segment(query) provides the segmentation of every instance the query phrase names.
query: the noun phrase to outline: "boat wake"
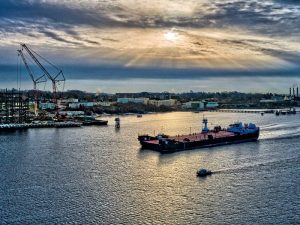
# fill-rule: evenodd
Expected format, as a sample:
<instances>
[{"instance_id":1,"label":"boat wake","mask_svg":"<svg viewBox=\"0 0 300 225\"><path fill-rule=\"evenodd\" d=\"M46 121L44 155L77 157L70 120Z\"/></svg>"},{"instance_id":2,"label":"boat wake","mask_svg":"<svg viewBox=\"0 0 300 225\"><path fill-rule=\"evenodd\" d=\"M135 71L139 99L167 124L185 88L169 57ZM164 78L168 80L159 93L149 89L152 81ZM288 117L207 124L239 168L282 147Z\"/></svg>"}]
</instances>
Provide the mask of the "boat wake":
<instances>
[{"instance_id":1,"label":"boat wake","mask_svg":"<svg viewBox=\"0 0 300 225\"><path fill-rule=\"evenodd\" d=\"M281 169L293 166L294 168L294 165L299 165L300 161L300 157L297 157L293 158L289 158L276 161L273 161L256 164L240 167L224 169L220 170L212 171L214 175L215 174L227 174L244 173L254 171L259 171L263 170L264 171L268 170L272 170L276 168L280 168Z\"/></svg>"},{"instance_id":2,"label":"boat wake","mask_svg":"<svg viewBox=\"0 0 300 225\"><path fill-rule=\"evenodd\" d=\"M300 126L300 124L273 124L271 125L270 125L262 127L261 128L262 131L275 131L288 129L292 129L299 128Z\"/></svg>"},{"instance_id":3,"label":"boat wake","mask_svg":"<svg viewBox=\"0 0 300 225\"><path fill-rule=\"evenodd\" d=\"M300 136L300 123L296 123L298 122L294 123L288 123L276 124L272 124L261 127L261 131L260 140L277 140L288 139L299 138Z\"/></svg>"},{"instance_id":4,"label":"boat wake","mask_svg":"<svg viewBox=\"0 0 300 225\"><path fill-rule=\"evenodd\" d=\"M284 140L291 139L300 138L300 134L298 133L296 134L291 134L281 135L270 137L263 137L263 136L258 139L261 141L276 140Z\"/></svg>"}]
</instances>

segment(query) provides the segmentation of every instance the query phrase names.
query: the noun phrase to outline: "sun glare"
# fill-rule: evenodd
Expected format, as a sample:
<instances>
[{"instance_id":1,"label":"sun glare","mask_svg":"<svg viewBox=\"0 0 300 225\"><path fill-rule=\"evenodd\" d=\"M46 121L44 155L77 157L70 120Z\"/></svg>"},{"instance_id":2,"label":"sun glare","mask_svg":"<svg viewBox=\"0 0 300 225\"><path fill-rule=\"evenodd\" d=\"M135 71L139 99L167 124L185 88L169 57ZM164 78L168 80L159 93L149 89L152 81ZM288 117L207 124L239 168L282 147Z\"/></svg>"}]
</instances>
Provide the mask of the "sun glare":
<instances>
[{"instance_id":1,"label":"sun glare","mask_svg":"<svg viewBox=\"0 0 300 225\"><path fill-rule=\"evenodd\" d=\"M164 33L164 39L168 41L173 41L173 42L177 40L178 38L178 34L176 32L172 31L167 31L169 32Z\"/></svg>"}]
</instances>

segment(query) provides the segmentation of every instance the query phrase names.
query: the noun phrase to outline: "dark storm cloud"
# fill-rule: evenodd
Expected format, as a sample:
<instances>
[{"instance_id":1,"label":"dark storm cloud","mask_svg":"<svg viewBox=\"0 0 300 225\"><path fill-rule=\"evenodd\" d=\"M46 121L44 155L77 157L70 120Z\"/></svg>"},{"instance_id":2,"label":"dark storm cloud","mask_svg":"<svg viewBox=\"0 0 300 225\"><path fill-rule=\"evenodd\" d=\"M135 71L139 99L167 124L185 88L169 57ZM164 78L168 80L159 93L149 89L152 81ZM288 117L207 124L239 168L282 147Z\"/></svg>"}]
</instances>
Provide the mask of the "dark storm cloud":
<instances>
[{"instance_id":1,"label":"dark storm cloud","mask_svg":"<svg viewBox=\"0 0 300 225\"><path fill-rule=\"evenodd\" d=\"M289 77L300 77L300 68L295 69L267 70L240 70L234 69L230 70L214 69L189 69L155 68L139 68L116 66L92 66L87 67L83 65L78 65L76 66L64 66L65 70L72 76L68 79L104 79L119 80L135 78L150 79L198 79L205 79L213 77L251 77L254 79L261 76L270 77L278 76L280 77L284 76Z\"/></svg>"},{"instance_id":2,"label":"dark storm cloud","mask_svg":"<svg viewBox=\"0 0 300 225\"><path fill-rule=\"evenodd\" d=\"M70 35L72 26L78 26L82 25L98 27L170 27L174 26L181 27L193 27L197 28L210 27L221 27L240 26L266 33L276 33L284 35L287 33L282 30L282 24L284 24L286 29L293 33L298 33L300 29L299 8L299 1L287 1L295 4L288 4L283 1L269 1L257 1L253 0L249 1L244 0L238 1L213 1L203 5L204 9L201 7L195 9L193 15L189 16L184 16L157 14L143 14L138 12L134 13L123 7L116 5L108 5L104 2L99 1L97 5L93 8L76 7L71 4L56 4L45 1L25 1L8 0L0 2L0 16L1 20L10 19L11 21L6 23L1 22L1 27L8 30L17 29L19 27L36 24L46 24L58 29L66 30ZM16 22L14 29L10 27L12 21ZM291 10L283 14L282 10ZM23 21L19 26L16 21Z\"/></svg>"},{"instance_id":3,"label":"dark storm cloud","mask_svg":"<svg viewBox=\"0 0 300 225\"><path fill-rule=\"evenodd\" d=\"M300 20L299 16L300 10L299 6L292 6L285 4L267 4L267 1L244 1L236 1L232 2L224 1L220 1L215 3L215 8L217 9L215 13L207 16L206 19L215 20L219 26L224 27L236 26L261 33L282 36L300 33ZM288 10L285 13L284 10ZM288 33L286 32L288 29Z\"/></svg>"},{"instance_id":4,"label":"dark storm cloud","mask_svg":"<svg viewBox=\"0 0 300 225\"><path fill-rule=\"evenodd\" d=\"M287 79L300 76L300 68L289 69L263 70L255 69L257 70L245 70L229 69L225 70L219 69L182 69L160 68L138 68L118 66L117 65L113 66L101 65L88 66L83 64L79 64L75 65L66 65L62 66L65 75L67 76L68 80L72 79L87 80L110 80L143 79L176 79L205 80L209 78L217 77L226 78L226 77L230 78L234 77L239 78L244 77L251 78L254 80L259 77L286 77ZM14 66L0 65L0 80L5 81L15 81L17 68ZM21 68L22 80L29 80L29 76L26 73L25 68Z\"/></svg>"},{"instance_id":5,"label":"dark storm cloud","mask_svg":"<svg viewBox=\"0 0 300 225\"><path fill-rule=\"evenodd\" d=\"M97 25L104 24L110 27L111 20L106 17L103 17L101 13L97 14L86 9L72 8L66 5L58 4L51 4L44 1L25 1L8 0L0 2L0 18L10 18L13 20L25 20L29 23L30 22L34 23L38 22L42 19L47 19L55 23L58 27L62 27L64 28L66 24L71 25Z\"/></svg>"},{"instance_id":6,"label":"dark storm cloud","mask_svg":"<svg viewBox=\"0 0 300 225\"><path fill-rule=\"evenodd\" d=\"M300 4L300 1L298 0L273 0L274 2L278 2L286 4Z\"/></svg>"},{"instance_id":7,"label":"dark storm cloud","mask_svg":"<svg viewBox=\"0 0 300 225\"><path fill-rule=\"evenodd\" d=\"M33 32L39 33L60 42L81 45L79 42L70 41L55 32L59 30L62 31L78 40L85 41L88 43L99 44L98 42L81 38L76 31L72 30L74 26L108 26L108 27L119 24L111 20L100 13L93 12L86 9L73 8L66 5L58 4L51 4L46 2L34 1L23 1L7 0L0 2L0 33L4 34L9 33L19 33L30 36L36 36Z\"/></svg>"},{"instance_id":8,"label":"dark storm cloud","mask_svg":"<svg viewBox=\"0 0 300 225\"><path fill-rule=\"evenodd\" d=\"M63 38L55 33L51 31L43 30L41 30L41 34L42 33L48 37L49 37L55 40L71 44L77 44L75 45L79 44L78 42L70 41L66 40L68 39Z\"/></svg>"},{"instance_id":9,"label":"dark storm cloud","mask_svg":"<svg viewBox=\"0 0 300 225\"><path fill-rule=\"evenodd\" d=\"M106 4L114 0L100 1L93 7L89 7L90 1L83 1L80 7L72 3L73 1L57 3L48 1L28 0L0 0L0 35L9 33L22 34L33 37L45 36L49 39L67 44L82 46L86 44L101 45L100 41L107 41L112 43L121 41L112 36L92 40L74 29L78 27L113 28L168 28L172 27L205 28L238 28L243 31L250 31L264 35L290 37L298 40L300 32L300 1L283 1L278 0L270 1L244 0L212 0L205 4L199 2L199 7L195 7L191 15L164 14L160 12L142 13L138 10L134 11L117 4ZM251 70L253 71L234 69L230 70L180 69L129 68L116 65L109 67L101 65L90 66L82 65L63 66L69 79L114 79L137 78L171 78L180 79L184 78L197 79L218 76L254 77L259 76L300 76L298 68L286 70L285 69L262 71L264 70ZM280 56L280 58L299 65L299 53L282 50L267 47L268 42L264 43L260 40L259 46L266 45L266 47L258 47L253 39L245 40L227 40L223 38L219 42L228 43L233 45L256 50L272 56ZM0 66L0 80L7 79L14 79L15 67ZM202 46L201 40L195 38L193 45ZM209 49L201 49L201 52L212 51ZM196 54L200 53L192 49ZM2 50L0 57L4 54Z\"/></svg>"}]
</instances>

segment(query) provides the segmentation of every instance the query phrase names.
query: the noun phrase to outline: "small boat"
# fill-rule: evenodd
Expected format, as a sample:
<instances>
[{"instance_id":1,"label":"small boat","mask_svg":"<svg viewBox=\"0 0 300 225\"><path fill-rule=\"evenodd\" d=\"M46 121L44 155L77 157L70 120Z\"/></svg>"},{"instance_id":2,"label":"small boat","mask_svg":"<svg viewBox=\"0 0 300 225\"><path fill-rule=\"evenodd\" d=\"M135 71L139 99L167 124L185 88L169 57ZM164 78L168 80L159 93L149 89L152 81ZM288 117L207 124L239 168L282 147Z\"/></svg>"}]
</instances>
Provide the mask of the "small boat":
<instances>
[{"instance_id":1,"label":"small boat","mask_svg":"<svg viewBox=\"0 0 300 225\"><path fill-rule=\"evenodd\" d=\"M119 129L120 127L120 118L118 117L116 118L115 119L115 128Z\"/></svg>"},{"instance_id":2,"label":"small boat","mask_svg":"<svg viewBox=\"0 0 300 225\"><path fill-rule=\"evenodd\" d=\"M290 108L287 112L287 114L296 114L297 113L295 108Z\"/></svg>"},{"instance_id":3,"label":"small boat","mask_svg":"<svg viewBox=\"0 0 300 225\"><path fill-rule=\"evenodd\" d=\"M261 112L261 116L264 116L264 112Z\"/></svg>"},{"instance_id":4,"label":"small boat","mask_svg":"<svg viewBox=\"0 0 300 225\"><path fill-rule=\"evenodd\" d=\"M201 177L205 177L212 174L212 172L210 170L204 169L203 168L197 171L197 176Z\"/></svg>"},{"instance_id":5,"label":"small boat","mask_svg":"<svg viewBox=\"0 0 300 225\"><path fill-rule=\"evenodd\" d=\"M137 117L140 118L142 117L142 114L138 114Z\"/></svg>"},{"instance_id":6,"label":"small boat","mask_svg":"<svg viewBox=\"0 0 300 225\"><path fill-rule=\"evenodd\" d=\"M97 125L100 126L105 126L109 123L108 122L107 120L98 120L94 119L96 120L86 120L82 122L82 125L87 126Z\"/></svg>"}]
</instances>

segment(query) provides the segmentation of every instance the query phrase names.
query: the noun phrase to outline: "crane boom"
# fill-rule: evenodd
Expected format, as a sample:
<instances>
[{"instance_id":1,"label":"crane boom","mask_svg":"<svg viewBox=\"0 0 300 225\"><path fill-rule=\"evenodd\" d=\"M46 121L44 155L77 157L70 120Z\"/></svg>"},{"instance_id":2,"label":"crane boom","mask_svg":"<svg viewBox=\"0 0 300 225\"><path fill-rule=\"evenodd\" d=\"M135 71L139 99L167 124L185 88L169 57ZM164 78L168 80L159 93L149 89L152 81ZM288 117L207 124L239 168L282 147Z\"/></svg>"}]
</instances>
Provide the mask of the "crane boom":
<instances>
[{"instance_id":1,"label":"crane boom","mask_svg":"<svg viewBox=\"0 0 300 225\"><path fill-rule=\"evenodd\" d=\"M17 50L19 57L20 55L26 68L30 77L32 80L34 84L34 89L36 89L36 79L35 81L34 76L29 66L23 53L21 50Z\"/></svg>"},{"instance_id":2,"label":"crane boom","mask_svg":"<svg viewBox=\"0 0 300 225\"><path fill-rule=\"evenodd\" d=\"M18 54L19 57L20 55L22 59L28 73L33 83L34 96L35 100L34 103L34 107L35 115L38 115L37 110L38 112L38 102L37 83L47 82L47 80L44 73L42 76L41 76L37 78L36 79L32 71L29 66L25 57L22 50L18 49L20 50L17 50Z\"/></svg>"},{"instance_id":3,"label":"crane boom","mask_svg":"<svg viewBox=\"0 0 300 225\"><path fill-rule=\"evenodd\" d=\"M39 83L47 82L45 75L43 75L35 79L34 75L28 64L26 59L22 51L23 50L17 50L19 57L20 55L22 59L28 73L30 77L33 82L34 86L34 90L36 90L38 82Z\"/></svg>"},{"instance_id":4,"label":"crane boom","mask_svg":"<svg viewBox=\"0 0 300 225\"><path fill-rule=\"evenodd\" d=\"M26 44L21 44L22 49L25 49L26 51L31 57L37 65L43 72L52 83L53 93L53 99L56 104L56 100L57 84L59 82L65 82L65 78L63 72L56 67L55 68L59 71L56 75L52 76L48 71L40 62L33 53L27 46ZM49 63L53 66L55 66L49 62L46 60ZM36 54L38 55L39 54L35 53ZM40 57L42 58L41 55Z\"/></svg>"},{"instance_id":5,"label":"crane boom","mask_svg":"<svg viewBox=\"0 0 300 225\"><path fill-rule=\"evenodd\" d=\"M53 92L56 92L56 86L55 81L54 79L44 67L35 56L26 45L27 44L21 44L22 48L26 50L27 52L31 57L34 61L40 68L48 78L50 80L51 80L53 88Z\"/></svg>"}]
</instances>

